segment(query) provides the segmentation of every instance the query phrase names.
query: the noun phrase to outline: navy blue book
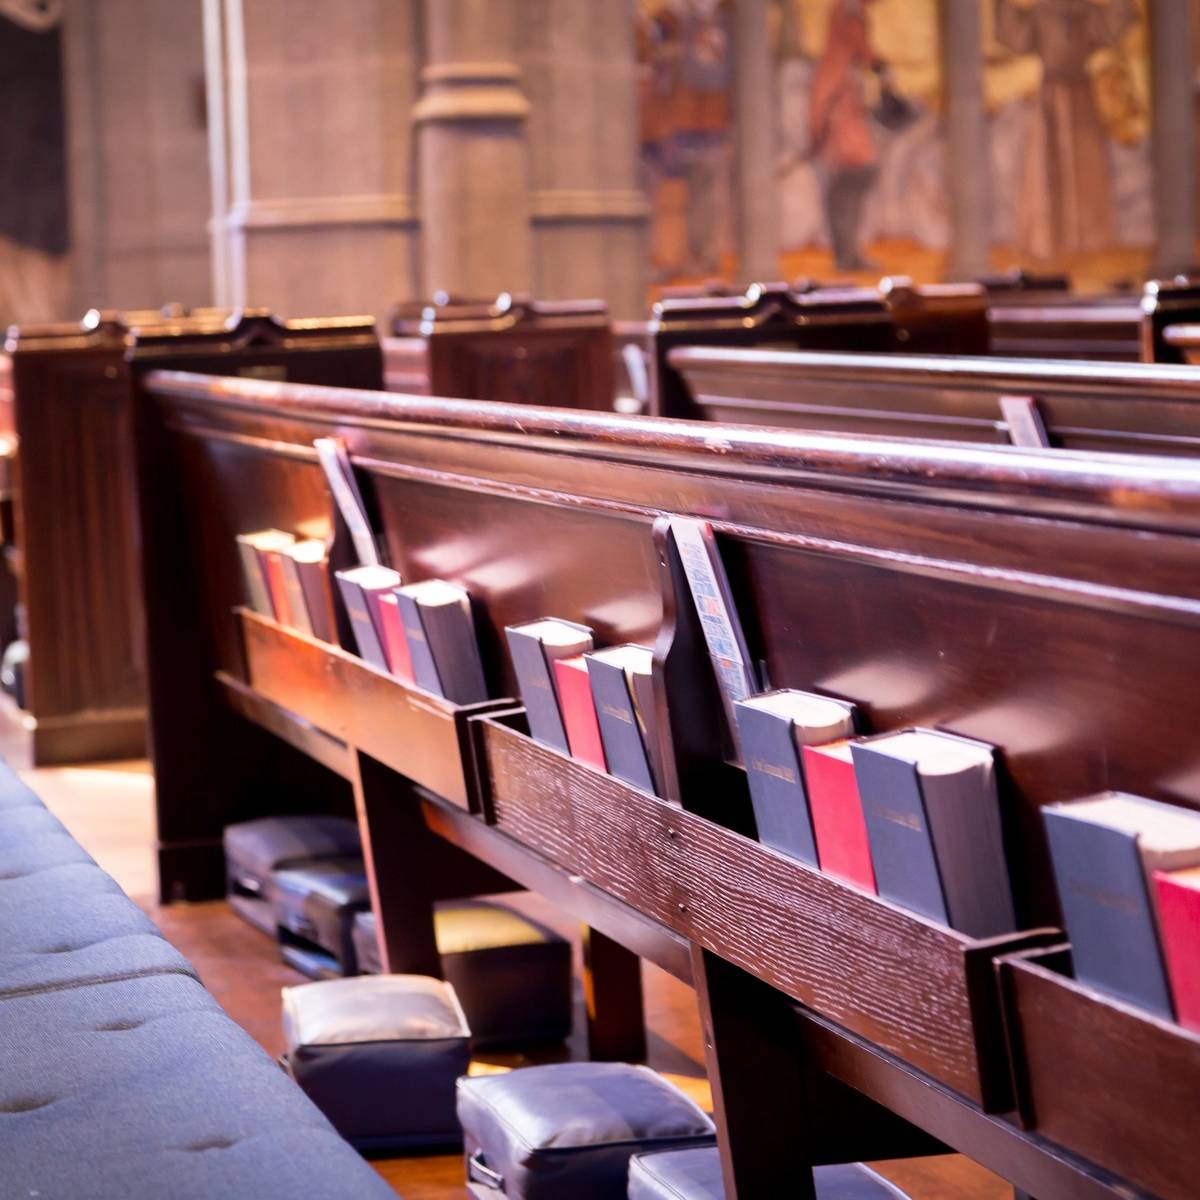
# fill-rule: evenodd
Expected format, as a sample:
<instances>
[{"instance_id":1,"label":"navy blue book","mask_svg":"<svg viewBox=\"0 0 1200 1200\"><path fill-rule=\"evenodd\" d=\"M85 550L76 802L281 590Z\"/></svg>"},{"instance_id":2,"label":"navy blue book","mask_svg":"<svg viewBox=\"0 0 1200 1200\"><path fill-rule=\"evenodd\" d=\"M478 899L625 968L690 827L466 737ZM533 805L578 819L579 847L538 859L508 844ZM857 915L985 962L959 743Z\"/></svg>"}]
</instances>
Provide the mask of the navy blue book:
<instances>
[{"instance_id":1,"label":"navy blue book","mask_svg":"<svg viewBox=\"0 0 1200 1200\"><path fill-rule=\"evenodd\" d=\"M416 683L427 691L461 705L484 702L488 696L468 595L465 589L441 580L431 580L400 587L395 591Z\"/></svg>"},{"instance_id":2,"label":"navy blue book","mask_svg":"<svg viewBox=\"0 0 1200 1200\"><path fill-rule=\"evenodd\" d=\"M799 749L801 745L819 745L852 736L854 729L854 706L846 702L797 690L781 689L734 703L734 708L760 842L815 867L818 860Z\"/></svg>"},{"instance_id":3,"label":"navy blue book","mask_svg":"<svg viewBox=\"0 0 1200 1200\"><path fill-rule=\"evenodd\" d=\"M1159 930L1150 889L1151 871L1174 870L1200 864L1200 816L1188 809L1111 791L1083 801L1047 806L1042 810L1065 927L1071 943L1075 976L1080 982L1171 1020L1174 1014L1161 948Z\"/></svg>"},{"instance_id":4,"label":"navy blue book","mask_svg":"<svg viewBox=\"0 0 1200 1200\"><path fill-rule=\"evenodd\" d=\"M621 780L652 794L657 794L652 764L654 740L657 734L654 724L650 681L653 653L649 648L633 645L620 645L585 654L596 714L609 772Z\"/></svg>"},{"instance_id":5,"label":"navy blue book","mask_svg":"<svg viewBox=\"0 0 1200 1200\"><path fill-rule=\"evenodd\" d=\"M977 939L1015 931L1016 919L1005 853L995 774L995 748L985 743L936 730L914 729L889 733L850 744L879 895Z\"/></svg>"},{"instance_id":6,"label":"navy blue book","mask_svg":"<svg viewBox=\"0 0 1200 1200\"><path fill-rule=\"evenodd\" d=\"M574 657L592 649L592 630L585 626L556 618L543 618L538 620L506 627L505 633L522 700L526 710L531 736L539 742L569 755L570 750L562 718L553 663L560 658Z\"/></svg>"},{"instance_id":7,"label":"navy blue book","mask_svg":"<svg viewBox=\"0 0 1200 1200\"><path fill-rule=\"evenodd\" d=\"M390 568L379 566L361 566L335 572L339 588L352 626L360 657L378 670L388 673L389 667L382 645L379 623L374 611L373 597L379 593L393 589L401 582L399 574Z\"/></svg>"}]
</instances>

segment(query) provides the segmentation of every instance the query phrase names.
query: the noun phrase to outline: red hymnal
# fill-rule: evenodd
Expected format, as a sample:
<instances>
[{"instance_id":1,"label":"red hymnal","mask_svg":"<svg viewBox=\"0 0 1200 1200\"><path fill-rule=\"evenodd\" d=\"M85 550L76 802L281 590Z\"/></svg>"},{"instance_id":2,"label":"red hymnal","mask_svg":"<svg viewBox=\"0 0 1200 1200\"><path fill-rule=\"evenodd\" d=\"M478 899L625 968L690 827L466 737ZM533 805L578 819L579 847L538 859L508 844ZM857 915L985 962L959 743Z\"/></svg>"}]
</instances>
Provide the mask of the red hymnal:
<instances>
[{"instance_id":1,"label":"red hymnal","mask_svg":"<svg viewBox=\"0 0 1200 1200\"><path fill-rule=\"evenodd\" d=\"M1165 961L1178 1022L1189 1029L1200 1032L1200 867L1174 871L1155 871L1154 880Z\"/></svg>"},{"instance_id":2,"label":"red hymnal","mask_svg":"<svg viewBox=\"0 0 1200 1200\"><path fill-rule=\"evenodd\" d=\"M871 893L877 892L865 821L856 781L849 741L844 740L823 745L802 747L802 752L807 795L819 864L823 871L848 881Z\"/></svg>"},{"instance_id":3,"label":"red hymnal","mask_svg":"<svg viewBox=\"0 0 1200 1200\"><path fill-rule=\"evenodd\" d=\"M277 622L292 628L296 623L292 613L288 598L287 582L282 561L281 551L277 550L260 551L265 573L268 589Z\"/></svg>"},{"instance_id":4,"label":"red hymnal","mask_svg":"<svg viewBox=\"0 0 1200 1200\"><path fill-rule=\"evenodd\" d=\"M409 648L400 613L397 597L393 591L377 594L376 600L382 646L391 673L407 684L414 684L414 677Z\"/></svg>"},{"instance_id":5,"label":"red hymnal","mask_svg":"<svg viewBox=\"0 0 1200 1200\"><path fill-rule=\"evenodd\" d=\"M607 771L607 766L585 659L582 655L559 659L554 662L555 680L558 693L563 723L572 755L602 771Z\"/></svg>"}]
</instances>

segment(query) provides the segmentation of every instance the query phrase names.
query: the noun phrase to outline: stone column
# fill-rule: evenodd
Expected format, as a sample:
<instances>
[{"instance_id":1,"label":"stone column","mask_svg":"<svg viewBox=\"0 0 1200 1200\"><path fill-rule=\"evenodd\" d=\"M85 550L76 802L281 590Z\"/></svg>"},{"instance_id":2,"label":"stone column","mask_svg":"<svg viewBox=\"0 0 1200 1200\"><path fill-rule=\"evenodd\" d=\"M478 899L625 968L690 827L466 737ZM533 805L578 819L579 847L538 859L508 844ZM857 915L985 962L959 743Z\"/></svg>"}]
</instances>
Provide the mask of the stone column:
<instances>
[{"instance_id":1,"label":"stone column","mask_svg":"<svg viewBox=\"0 0 1200 1200\"><path fill-rule=\"evenodd\" d=\"M940 51L946 136L944 173L949 197L950 241L944 274L951 279L979 278L989 271L991 161L983 91L983 53L980 5L975 2L963 3L959 0L940 0Z\"/></svg>"},{"instance_id":2,"label":"stone column","mask_svg":"<svg viewBox=\"0 0 1200 1200\"><path fill-rule=\"evenodd\" d=\"M152 0L66 0L63 22L64 79L73 287L71 312L77 316L88 307L148 308L175 301L193 306L210 303L209 250L205 233L208 185L203 94L204 57L200 0L185 0L165 5Z\"/></svg>"},{"instance_id":3,"label":"stone column","mask_svg":"<svg viewBox=\"0 0 1200 1200\"><path fill-rule=\"evenodd\" d=\"M529 174L525 127L530 105L521 91L516 49L518 7L517 0L425 0L423 11L426 55L421 77L423 92L412 112L417 131L421 230L422 291L427 296L438 290L465 297L489 297L502 291L529 292L534 283L528 199Z\"/></svg>"},{"instance_id":4,"label":"stone column","mask_svg":"<svg viewBox=\"0 0 1200 1200\"><path fill-rule=\"evenodd\" d=\"M221 94L211 107L215 165L224 162L224 187L214 185L214 231L225 252L215 256L221 303L269 308L283 315L386 314L397 300L415 296L416 220L411 192L410 113L415 92L416 0L341 0L334 6L319 0L204 0L209 8L209 86Z\"/></svg>"},{"instance_id":5,"label":"stone column","mask_svg":"<svg viewBox=\"0 0 1200 1200\"><path fill-rule=\"evenodd\" d=\"M769 0L739 0L733 7L733 52L734 56L733 89L735 168L735 200L739 279L745 283L776 279L780 274L779 247L778 183L776 176L776 127L778 99L768 23Z\"/></svg>"},{"instance_id":6,"label":"stone column","mask_svg":"<svg viewBox=\"0 0 1200 1200\"><path fill-rule=\"evenodd\" d=\"M532 105L528 124L535 293L540 298L568 299L603 298L617 317L642 317L646 310L648 273L647 247L648 205L640 187L635 28L635 0L605 0L593 3L576 0L521 0L518 56L524 90Z\"/></svg>"},{"instance_id":7,"label":"stone column","mask_svg":"<svg viewBox=\"0 0 1200 1200\"><path fill-rule=\"evenodd\" d=\"M1151 126L1156 244L1152 272L1161 278L1190 270L1196 262L1196 152L1195 115L1192 85L1192 6L1182 0L1151 0L1149 14L1153 100Z\"/></svg>"}]
</instances>

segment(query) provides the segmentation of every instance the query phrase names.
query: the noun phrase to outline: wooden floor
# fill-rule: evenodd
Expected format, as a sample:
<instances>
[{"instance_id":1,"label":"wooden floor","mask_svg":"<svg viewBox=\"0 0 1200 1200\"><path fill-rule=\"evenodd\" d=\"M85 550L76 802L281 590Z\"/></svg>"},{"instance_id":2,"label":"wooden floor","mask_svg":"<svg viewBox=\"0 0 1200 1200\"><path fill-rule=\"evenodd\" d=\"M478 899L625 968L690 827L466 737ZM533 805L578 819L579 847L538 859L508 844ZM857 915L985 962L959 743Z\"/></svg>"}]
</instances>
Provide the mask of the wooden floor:
<instances>
[{"instance_id":1,"label":"wooden floor","mask_svg":"<svg viewBox=\"0 0 1200 1200\"><path fill-rule=\"evenodd\" d=\"M0 754L21 773L90 853L153 918L166 935L197 968L202 979L230 1015L274 1057L281 1051L279 989L304 980L279 960L270 941L235 917L223 902L159 907L154 896L153 781L144 762L31 770L24 740L10 710L0 710ZM694 999L689 989L650 965L644 966L650 1038L650 1065L669 1076L706 1107L710 1106ZM1012 1193L999 1179L957 1155L877 1165L918 1200L1006 1200ZM464 1200L460 1155L414 1156L377 1162L377 1169L407 1200ZM572 925L534 896L522 901L545 922L574 937ZM473 1064L473 1072L504 1070L531 1061L516 1055L482 1057ZM580 998L577 985L576 1034L557 1057L582 1057Z\"/></svg>"}]
</instances>

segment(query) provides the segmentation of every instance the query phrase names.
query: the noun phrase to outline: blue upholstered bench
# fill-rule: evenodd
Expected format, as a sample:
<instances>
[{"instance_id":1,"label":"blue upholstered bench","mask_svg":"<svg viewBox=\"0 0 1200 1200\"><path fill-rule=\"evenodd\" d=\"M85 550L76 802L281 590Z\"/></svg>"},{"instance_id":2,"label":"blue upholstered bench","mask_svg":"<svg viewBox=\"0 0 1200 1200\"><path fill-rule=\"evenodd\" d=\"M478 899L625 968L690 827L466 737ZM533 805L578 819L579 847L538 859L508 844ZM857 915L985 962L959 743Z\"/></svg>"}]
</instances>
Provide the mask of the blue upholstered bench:
<instances>
[{"instance_id":1,"label":"blue upholstered bench","mask_svg":"<svg viewBox=\"0 0 1200 1200\"><path fill-rule=\"evenodd\" d=\"M138 1200L142 1197L203 1200L216 1196L319 1200L382 1200L395 1194L346 1144L306 1097L223 1011L198 981L193 969L8 767L0 766L0 1195L97 1200Z\"/></svg>"}]
</instances>

